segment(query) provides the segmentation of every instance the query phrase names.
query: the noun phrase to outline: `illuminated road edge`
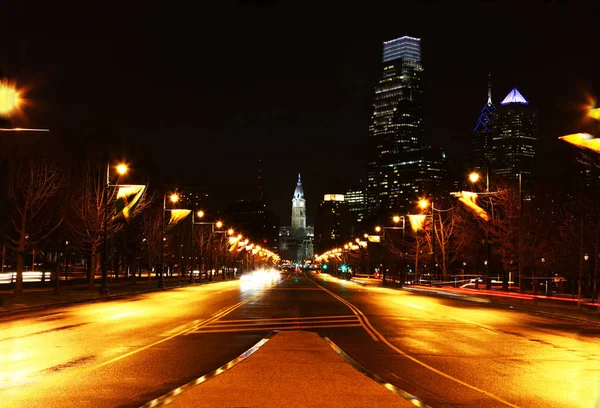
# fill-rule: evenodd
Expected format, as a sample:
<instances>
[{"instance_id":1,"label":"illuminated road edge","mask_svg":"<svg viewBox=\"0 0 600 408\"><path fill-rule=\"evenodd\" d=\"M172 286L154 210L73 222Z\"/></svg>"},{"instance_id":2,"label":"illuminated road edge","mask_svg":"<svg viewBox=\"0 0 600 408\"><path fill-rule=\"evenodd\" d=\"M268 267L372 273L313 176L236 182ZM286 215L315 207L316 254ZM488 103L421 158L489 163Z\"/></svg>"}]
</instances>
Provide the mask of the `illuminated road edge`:
<instances>
[{"instance_id":1,"label":"illuminated road edge","mask_svg":"<svg viewBox=\"0 0 600 408\"><path fill-rule=\"evenodd\" d=\"M362 366L348 355L338 346L327 337L325 336L321 336L324 342L330 346L333 350L355 369L380 385L412 403L414 405L421 408L431 408L415 396L401 389L386 381Z\"/></svg>"},{"instance_id":2,"label":"illuminated road edge","mask_svg":"<svg viewBox=\"0 0 600 408\"><path fill-rule=\"evenodd\" d=\"M279 332L277 331L273 331L262 339L249 349L234 359L215 370L209 373L187 383L141 406L140 408L148 408L165 405L171 402L173 397L195 386L207 381L212 378L230 369L247 358L254 353L268 341L273 336Z\"/></svg>"}]
</instances>

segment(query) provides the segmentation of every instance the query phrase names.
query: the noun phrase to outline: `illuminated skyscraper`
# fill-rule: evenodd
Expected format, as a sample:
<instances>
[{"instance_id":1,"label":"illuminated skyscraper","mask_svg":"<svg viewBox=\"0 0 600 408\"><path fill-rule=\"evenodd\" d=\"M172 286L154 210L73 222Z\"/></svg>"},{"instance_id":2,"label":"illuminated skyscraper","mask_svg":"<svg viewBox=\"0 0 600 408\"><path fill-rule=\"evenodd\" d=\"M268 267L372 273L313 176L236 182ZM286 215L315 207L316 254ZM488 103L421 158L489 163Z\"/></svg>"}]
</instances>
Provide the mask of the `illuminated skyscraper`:
<instances>
[{"instance_id":1,"label":"illuminated skyscraper","mask_svg":"<svg viewBox=\"0 0 600 408\"><path fill-rule=\"evenodd\" d=\"M522 184L525 191L531 192L533 181L532 175L534 170L537 138L537 110L531 107L528 102L517 89L513 89L502 102L500 107L493 112L493 120L494 124L492 146L492 171L494 176L500 179L517 182L520 174L522 175Z\"/></svg>"},{"instance_id":2,"label":"illuminated skyscraper","mask_svg":"<svg viewBox=\"0 0 600 408\"><path fill-rule=\"evenodd\" d=\"M437 149L425 148L424 136L423 101L421 53L421 39L407 36L383 42L383 66L381 76L376 86L368 142L368 169L366 191L366 208L368 217L372 219L377 216L411 209L413 201L418 200L418 195L427 189L424 184L437 183L437 178L443 171L445 156Z\"/></svg>"},{"instance_id":3,"label":"illuminated skyscraper","mask_svg":"<svg viewBox=\"0 0 600 408\"><path fill-rule=\"evenodd\" d=\"M492 103L491 88L491 75L488 75L488 95L487 102L482 108L473 133L471 156L471 169L482 172L484 175L487 171L492 159L492 144L493 122L493 113L496 108Z\"/></svg>"}]
</instances>

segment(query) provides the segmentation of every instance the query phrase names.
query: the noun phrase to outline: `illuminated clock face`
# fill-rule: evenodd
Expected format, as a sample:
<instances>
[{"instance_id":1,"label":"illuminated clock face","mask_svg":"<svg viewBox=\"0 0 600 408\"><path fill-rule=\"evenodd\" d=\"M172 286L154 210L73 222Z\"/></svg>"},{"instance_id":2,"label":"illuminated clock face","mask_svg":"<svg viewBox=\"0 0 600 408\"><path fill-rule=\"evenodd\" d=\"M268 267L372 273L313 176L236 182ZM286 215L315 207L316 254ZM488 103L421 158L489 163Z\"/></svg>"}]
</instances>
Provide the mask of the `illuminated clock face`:
<instances>
[{"instance_id":1,"label":"illuminated clock face","mask_svg":"<svg viewBox=\"0 0 600 408\"><path fill-rule=\"evenodd\" d=\"M304 202L300 202L299 205L300 207L304 207Z\"/></svg>"}]
</instances>

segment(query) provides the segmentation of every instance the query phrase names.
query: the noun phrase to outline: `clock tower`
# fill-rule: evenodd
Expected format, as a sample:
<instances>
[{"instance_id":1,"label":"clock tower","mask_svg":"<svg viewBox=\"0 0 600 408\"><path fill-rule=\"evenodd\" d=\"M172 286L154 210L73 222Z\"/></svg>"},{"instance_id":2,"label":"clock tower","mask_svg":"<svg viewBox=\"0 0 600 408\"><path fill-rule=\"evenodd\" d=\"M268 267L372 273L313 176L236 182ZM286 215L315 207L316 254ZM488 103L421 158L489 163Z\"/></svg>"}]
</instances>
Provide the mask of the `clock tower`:
<instances>
[{"instance_id":1,"label":"clock tower","mask_svg":"<svg viewBox=\"0 0 600 408\"><path fill-rule=\"evenodd\" d=\"M296 187L292 201L292 209L291 224L292 234L297 235L301 235L305 233L306 225L306 200L304 199L304 195L301 180L301 176L299 172Z\"/></svg>"}]
</instances>

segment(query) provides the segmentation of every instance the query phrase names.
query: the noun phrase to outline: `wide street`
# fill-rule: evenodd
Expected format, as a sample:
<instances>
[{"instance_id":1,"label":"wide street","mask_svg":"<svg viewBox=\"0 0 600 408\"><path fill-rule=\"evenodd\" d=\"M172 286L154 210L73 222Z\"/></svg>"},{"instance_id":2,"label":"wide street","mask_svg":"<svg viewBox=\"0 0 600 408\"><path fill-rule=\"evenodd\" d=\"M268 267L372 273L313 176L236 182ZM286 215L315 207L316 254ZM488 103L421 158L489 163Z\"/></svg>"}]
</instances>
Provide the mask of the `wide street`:
<instances>
[{"instance_id":1,"label":"wide street","mask_svg":"<svg viewBox=\"0 0 600 408\"><path fill-rule=\"evenodd\" d=\"M287 273L263 274L248 279L195 286L139 295L125 299L77 305L3 317L0 322L0 399L2 406L50 407L89 406L95 407L139 406L213 370L237 357L274 330L310 330L328 338L367 370L434 407L595 407L600 394L600 326L568 320L494 308L486 304L425 296L386 288L368 287L322 275Z\"/></svg>"}]
</instances>

